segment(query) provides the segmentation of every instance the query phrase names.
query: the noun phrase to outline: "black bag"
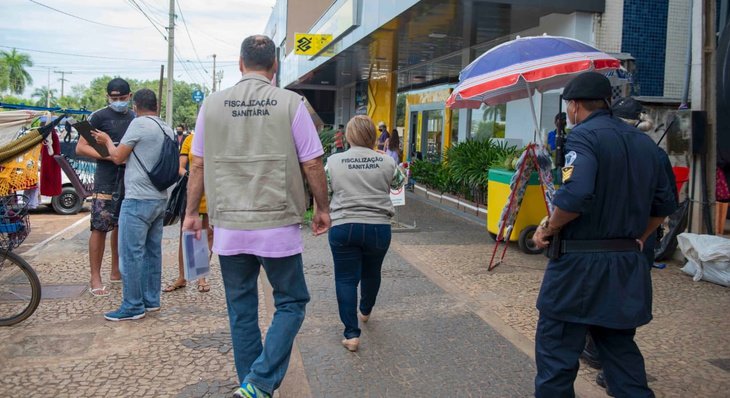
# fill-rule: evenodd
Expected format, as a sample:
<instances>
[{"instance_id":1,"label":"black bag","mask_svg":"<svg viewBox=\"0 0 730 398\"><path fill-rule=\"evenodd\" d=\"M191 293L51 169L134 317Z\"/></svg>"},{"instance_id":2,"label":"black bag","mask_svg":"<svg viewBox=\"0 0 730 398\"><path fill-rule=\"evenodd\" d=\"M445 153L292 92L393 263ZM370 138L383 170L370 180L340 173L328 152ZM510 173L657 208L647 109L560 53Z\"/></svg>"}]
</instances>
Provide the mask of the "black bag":
<instances>
[{"instance_id":1,"label":"black bag","mask_svg":"<svg viewBox=\"0 0 730 398\"><path fill-rule=\"evenodd\" d=\"M186 197L188 176L186 172L179 180L177 184L173 189L166 205L165 213L163 223L164 226L168 226L176 224L181 218L186 206Z\"/></svg>"},{"instance_id":2,"label":"black bag","mask_svg":"<svg viewBox=\"0 0 730 398\"><path fill-rule=\"evenodd\" d=\"M654 257L655 261L661 261L670 257L674 252L678 245L677 237L680 233L684 232L688 224L688 215L690 202L687 198L681 203L680 203L676 211L668 217L668 231L665 231L663 235L655 247L654 252Z\"/></svg>"},{"instance_id":3,"label":"black bag","mask_svg":"<svg viewBox=\"0 0 730 398\"><path fill-rule=\"evenodd\" d=\"M178 181L179 175L179 151L177 143L167 134L159 123L155 119L148 117L151 120L158 124L164 137L159 159L150 172L133 151L132 152L137 160L145 171L153 185L160 191L164 191Z\"/></svg>"}]
</instances>

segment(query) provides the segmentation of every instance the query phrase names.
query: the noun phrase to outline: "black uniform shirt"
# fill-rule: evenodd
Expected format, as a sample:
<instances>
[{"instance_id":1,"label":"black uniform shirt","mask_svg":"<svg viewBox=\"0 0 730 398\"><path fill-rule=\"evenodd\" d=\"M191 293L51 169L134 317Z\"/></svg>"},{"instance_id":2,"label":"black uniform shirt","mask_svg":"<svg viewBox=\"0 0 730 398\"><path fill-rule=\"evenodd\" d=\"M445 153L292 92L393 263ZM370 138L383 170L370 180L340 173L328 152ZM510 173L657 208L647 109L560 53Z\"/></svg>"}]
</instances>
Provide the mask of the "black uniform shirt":
<instances>
[{"instance_id":1,"label":"black uniform shirt","mask_svg":"<svg viewBox=\"0 0 730 398\"><path fill-rule=\"evenodd\" d=\"M676 207L676 201L654 143L647 135L616 118L611 117L608 111L596 111L572 130L566 141L566 164L568 177L556 193L553 204L563 210L580 213L579 217L564 226L560 233L563 240L635 239L642 235L651 216L668 216ZM638 252L568 253L548 263L537 305L538 309L547 316L566 321L597 325L619 329L632 328L649 322L651 318L651 282L646 257Z\"/></svg>"}]
</instances>

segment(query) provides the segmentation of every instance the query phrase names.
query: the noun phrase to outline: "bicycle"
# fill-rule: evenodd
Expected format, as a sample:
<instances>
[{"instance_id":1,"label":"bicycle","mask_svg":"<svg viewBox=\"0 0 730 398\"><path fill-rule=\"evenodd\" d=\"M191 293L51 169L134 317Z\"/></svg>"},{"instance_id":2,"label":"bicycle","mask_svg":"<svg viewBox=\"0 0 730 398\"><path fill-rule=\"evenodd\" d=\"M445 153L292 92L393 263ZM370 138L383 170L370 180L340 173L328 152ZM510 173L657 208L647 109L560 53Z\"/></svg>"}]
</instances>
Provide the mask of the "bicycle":
<instances>
[{"instance_id":1,"label":"bicycle","mask_svg":"<svg viewBox=\"0 0 730 398\"><path fill-rule=\"evenodd\" d=\"M11 251L16 248L27 238L31 229L26 196L16 194L0 197L0 326L9 326L19 323L31 316L38 307L41 297L41 286L39 278L33 268L19 255Z\"/></svg>"}]
</instances>

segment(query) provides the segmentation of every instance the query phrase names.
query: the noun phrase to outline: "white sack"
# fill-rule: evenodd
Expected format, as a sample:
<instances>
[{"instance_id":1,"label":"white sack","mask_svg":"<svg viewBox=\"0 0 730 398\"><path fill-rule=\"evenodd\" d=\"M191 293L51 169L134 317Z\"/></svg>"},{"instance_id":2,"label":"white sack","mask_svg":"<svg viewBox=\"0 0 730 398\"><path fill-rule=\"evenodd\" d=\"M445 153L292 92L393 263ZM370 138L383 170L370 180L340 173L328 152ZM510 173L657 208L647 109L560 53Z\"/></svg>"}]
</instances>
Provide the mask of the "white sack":
<instances>
[{"instance_id":1,"label":"white sack","mask_svg":"<svg viewBox=\"0 0 730 398\"><path fill-rule=\"evenodd\" d=\"M677 238L679 247L688 262L682 269L682 271L692 276L694 281L704 280L725 286L730 288L730 239L716 236L695 234L691 233L681 233Z\"/></svg>"}]
</instances>

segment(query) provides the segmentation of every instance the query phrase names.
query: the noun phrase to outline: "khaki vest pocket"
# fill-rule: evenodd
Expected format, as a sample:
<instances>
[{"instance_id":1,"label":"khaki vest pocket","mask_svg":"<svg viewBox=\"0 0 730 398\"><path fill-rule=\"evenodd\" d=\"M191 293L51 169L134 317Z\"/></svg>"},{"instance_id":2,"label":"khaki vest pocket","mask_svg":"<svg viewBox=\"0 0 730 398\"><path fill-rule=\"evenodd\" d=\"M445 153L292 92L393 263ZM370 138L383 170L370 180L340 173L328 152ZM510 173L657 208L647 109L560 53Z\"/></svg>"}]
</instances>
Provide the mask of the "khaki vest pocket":
<instances>
[{"instance_id":1,"label":"khaki vest pocket","mask_svg":"<svg viewBox=\"0 0 730 398\"><path fill-rule=\"evenodd\" d=\"M214 163L215 187L210 187L216 191L215 209L219 212L258 211L280 211L285 209L287 204L286 174L286 155L257 155L248 157L234 156L224 156L214 157Z\"/></svg>"}]
</instances>

